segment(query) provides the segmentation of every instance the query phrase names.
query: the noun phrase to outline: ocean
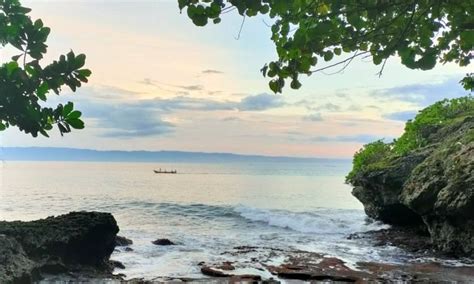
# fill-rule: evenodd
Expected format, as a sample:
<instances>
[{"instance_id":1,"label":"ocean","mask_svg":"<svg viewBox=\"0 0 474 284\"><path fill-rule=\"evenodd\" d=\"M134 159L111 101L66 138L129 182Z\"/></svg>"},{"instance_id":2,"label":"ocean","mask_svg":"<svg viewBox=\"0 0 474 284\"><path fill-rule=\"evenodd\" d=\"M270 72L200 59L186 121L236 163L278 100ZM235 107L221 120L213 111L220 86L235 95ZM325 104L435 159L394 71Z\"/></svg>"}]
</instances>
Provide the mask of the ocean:
<instances>
[{"instance_id":1,"label":"ocean","mask_svg":"<svg viewBox=\"0 0 474 284\"><path fill-rule=\"evenodd\" d=\"M129 278L161 279L178 277L203 278L198 262L215 263L225 261L248 263L241 273L259 274L267 278L271 275L258 264L231 252L237 247L266 248L270 250L257 252L254 258L265 257L266 263L281 263L286 257L284 251L297 250L323 253L343 259L350 265L358 261L377 261L403 264L411 256L397 248L389 246L377 246L368 239L347 239L350 234L388 227L366 217L361 204L351 194L351 187L344 183L344 177L351 168L350 160L320 160L307 162L166 163L45 162L5 162L1 165L0 220L30 220L82 210L111 212L115 217L120 228L119 234L133 240L132 252L119 248L112 254L112 259L120 261L125 265L126 269L116 269L116 273L123 273ZM175 242L177 246L156 246L150 242L159 238L167 238ZM179 171L176 175L156 174L152 171L158 168Z\"/></svg>"}]
</instances>

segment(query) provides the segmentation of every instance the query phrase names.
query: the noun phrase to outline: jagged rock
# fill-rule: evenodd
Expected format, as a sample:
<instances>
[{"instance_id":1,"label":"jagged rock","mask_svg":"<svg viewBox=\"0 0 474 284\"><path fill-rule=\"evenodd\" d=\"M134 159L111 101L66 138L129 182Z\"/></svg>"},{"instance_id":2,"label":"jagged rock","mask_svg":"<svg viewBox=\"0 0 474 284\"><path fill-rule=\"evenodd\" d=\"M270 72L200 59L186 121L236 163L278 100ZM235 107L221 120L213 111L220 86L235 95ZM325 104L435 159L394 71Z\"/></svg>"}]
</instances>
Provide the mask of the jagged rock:
<instances>
[{"instance_id":1,"label":"jagged rock","mask_svg":"<svg viewBox=\"0 0 474 284\"><path fill-rule=\"evenodd\" d=\"M431 149L427 149L413 155L399 158L391 162L391 165L383 169L379 169L375 171L361 173L357 175L353 183L354 187L352 194L363 203L366 214L370 217L390 224L403 225L415 225L422 224L422 218L398 200L403 187L403 185L413 169L431 153Z\"/></svg>"},{"instance_id":2,"label":"jagged rock","mask_svg":"<svg viewBox=\"0 0 474 284\"><path fill-rule=\"evenodd\" d=\"M111 275L111 268L108 260L115 247L115 238L119 229L113 216L109 213L89 212L73 212L65 215L28 222L0 222L0 283L7 283L21 279L27 279L26 283L40 279L42 273L61 273L69 271L79 271L84 268L90 273L94 273L106 275Z\"/></svg>"},{"instance_id":3,"label":"jagged rock","mask_svg":"<svg viewBox=\"0 0 474 284\"><path fill-rule=\"evenodd\" d=\"M28 258L20 244L13 238L4 235L0 235L0 283L11 283L15 282L20 283L29 283L39 278L39 271L35 267L35 263Z\"/></svg>"},{"instance_id":4,"label":"jagged rock","mask_svg":"<svg viewBox=\"0 0 474 284\"><path fill-rule=\"evenodd\" d=\"M458 255L474 256L474 119L467 119L463 124L450 126L446 140L438 146L436 150L423 162L419 164L405 184L400 196L400 200L423 218L434 243L440 250ZM471 141L464 139L467 135L473 135Z\"/></svg>"},{"instance_id":5,"label":"jagged rock","mask_svg":"<svg viewBox=\"0 0 474 284\"><path fill-rule=\"evenodd\" d=\"M354 186L353 195L363 203L366 213L371 217L392 224L404 225L423 224L429 233L433 244L436 248L445 253L461 256L474 256L474 117L467 117L444 126L430 129L431 133L425 134L429 141L428 145L424 148L413 151L402 157L389 161L385 167L357 174L352 182Z\"/></svg>"},{"instance_id":6,"label":"jagged rock","mask_svg":"<svg viewBox=\"0 0 474 284\"><path fill-rule=\"evenodd\" d=\"M116 247L121 247L128 246L133 244L133 242L132 240L122 236L116 236L115 243Z\"/></svg>"}]
</instances>

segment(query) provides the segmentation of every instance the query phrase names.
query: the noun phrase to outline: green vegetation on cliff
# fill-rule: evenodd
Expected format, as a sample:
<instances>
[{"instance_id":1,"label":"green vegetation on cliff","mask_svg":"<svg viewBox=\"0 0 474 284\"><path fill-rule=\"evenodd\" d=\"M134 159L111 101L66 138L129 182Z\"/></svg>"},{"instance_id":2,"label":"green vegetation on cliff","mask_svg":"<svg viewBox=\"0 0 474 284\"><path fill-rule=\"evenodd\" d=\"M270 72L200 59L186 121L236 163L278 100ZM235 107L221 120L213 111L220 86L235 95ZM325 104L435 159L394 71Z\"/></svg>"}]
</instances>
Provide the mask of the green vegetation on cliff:
<instances>
[{"instance_id":1,"label":"green vegetation on cliff","mask_svg":"<svg viewBox=\"0 0 474 284\"><path fill-rule=\"evenodd\" d=\"M390 165L390 161L398 157L403 156L414 150L427 146L432 140L430 136L440 128L463 120L467 117L474 116L474 97L471 95L450 100L446 99L438 102L420 111L413 120L409 120L406 124L404 133L397 139L390 143L385 143L380 140L364 145L362 149L355 153L353 160L353 168L346 178L347 182L352 183L355 176L359 173L386 167ZM474 139L474 134L471 130L466 139Z\"/></svg>"}]
</instances>

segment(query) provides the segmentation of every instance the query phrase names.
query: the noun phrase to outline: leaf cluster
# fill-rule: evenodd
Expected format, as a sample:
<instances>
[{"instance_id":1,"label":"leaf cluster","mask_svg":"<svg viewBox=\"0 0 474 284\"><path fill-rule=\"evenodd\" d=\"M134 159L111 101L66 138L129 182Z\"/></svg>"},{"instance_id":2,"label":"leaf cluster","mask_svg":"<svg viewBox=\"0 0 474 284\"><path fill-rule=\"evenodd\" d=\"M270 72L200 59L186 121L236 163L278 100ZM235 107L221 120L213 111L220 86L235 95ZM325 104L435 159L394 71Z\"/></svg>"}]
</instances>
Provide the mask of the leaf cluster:
<instances>
[{"instance_id":1,"label":"leaf cluster","mask_svg":"<svg viewBox=\"0 0 474 284\"><path fill-rule=\"evenodd\" d=\"M402 64L411 69L429 70L439 63L454 62L461 66L467 66L473 57L474 35L474 2L462 0L439 1L435 0L305 0L178 0L179 9L187 9L187 13L195 25L204 26L211 20L215 23L219 23L223 14L235 10L245 18L261 14L267 14L274 20L271 26L272 35L271 39L275 43L278 59L265 65L261 70L264 76L270 77L269 88L276 93L281 91L289 79L291 88L296 89L300 88L299 75L309 75L332 67L341 66L340 71L345 69L356 56L370 57L374 65L382 65L378 75L381 75L387 59L392 56L400 56ZM337 57L346 59L322 68L312 69L321 62L328 62Z\"/></svg>"},{"instance_id":2,"label":"leaf cluster","mask_svg":"<svg viewBox=\"0 0 474 284\"><path fill-rule=\"evenodd\" d=\"M46 66L41 65L41 61L47 51L46 41L50 32L49 28L44 26L41 20L34 21L27 15L31 9L22 6L17 0L0 0L0 44L2 48L9 45L19 52L9 61L0 66L0 131L12 126L18 127L22 131L36 137L40 133L48 138L48 132L56 123L61 134L70 132L71 128L80 129L84 128L84 123L80 118L82 113L73 109L73 103L69 102L65 105L60 104L54 108L42 106L42 102L46 102L48 94L52 93L59 95L63 86L67 86L73 91L88 81L91 71L84 68L86 56L82 54L77 55L71 51Z\"/></svg>"}]
</instances>

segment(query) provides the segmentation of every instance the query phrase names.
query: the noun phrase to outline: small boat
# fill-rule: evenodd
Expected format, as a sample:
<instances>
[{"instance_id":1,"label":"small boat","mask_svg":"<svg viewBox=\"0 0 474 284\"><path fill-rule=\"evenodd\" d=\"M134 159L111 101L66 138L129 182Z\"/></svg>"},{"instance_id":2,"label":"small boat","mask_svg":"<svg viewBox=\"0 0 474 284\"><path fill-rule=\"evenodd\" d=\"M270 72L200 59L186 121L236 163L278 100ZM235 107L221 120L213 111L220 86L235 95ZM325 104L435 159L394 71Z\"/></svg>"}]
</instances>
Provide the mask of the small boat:
<instances>
[{"instance_id":1,"label":"small boat","mask_svg":"<svg viewBox=\"0 0 474 284\"><path fill-rule=\"evenodd\" d=\"M159 169L160 170L154 170L154 173L159 174L177 174L177 171L175 170L168 171Z\"/></svg>"}]
</instances>

